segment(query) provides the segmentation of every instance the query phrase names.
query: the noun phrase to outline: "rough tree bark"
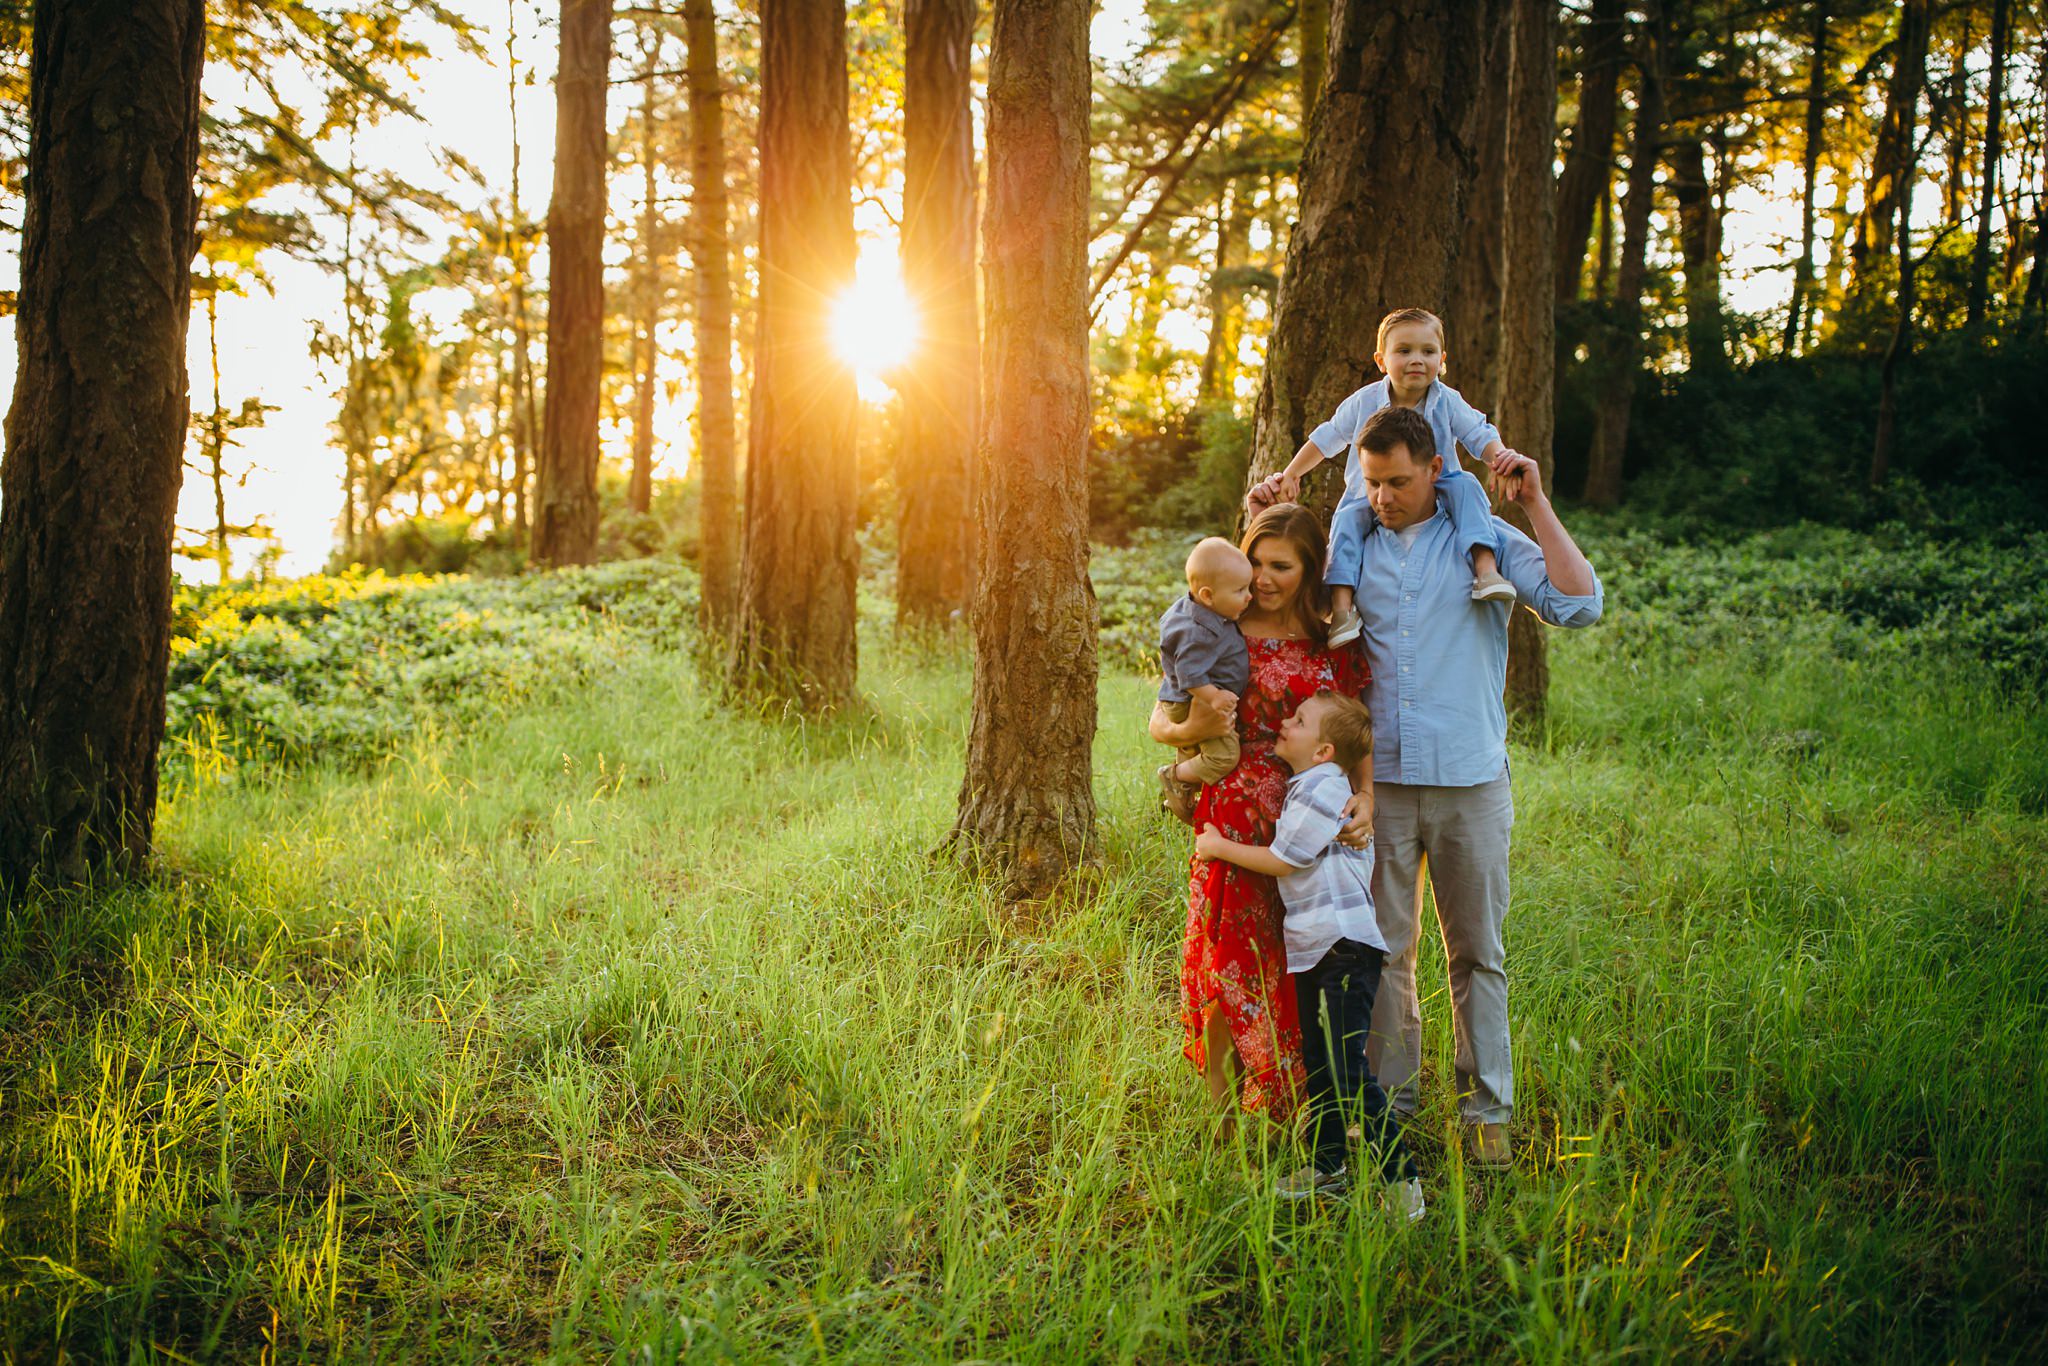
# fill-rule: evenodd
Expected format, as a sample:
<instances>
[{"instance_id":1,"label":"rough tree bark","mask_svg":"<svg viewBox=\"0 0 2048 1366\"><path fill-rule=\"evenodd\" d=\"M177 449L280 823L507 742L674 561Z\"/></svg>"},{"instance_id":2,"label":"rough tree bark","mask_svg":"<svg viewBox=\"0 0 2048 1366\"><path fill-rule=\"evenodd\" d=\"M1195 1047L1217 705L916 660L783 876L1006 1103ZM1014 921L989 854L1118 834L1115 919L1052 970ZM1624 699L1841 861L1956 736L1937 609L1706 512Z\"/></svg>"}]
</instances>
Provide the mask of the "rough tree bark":
<instances>
[{"instance_id":1,"label":"rough tree bark","mask_svg":"<svg viewBox=\"0 0 2048 1366\"><path fill-rule=\"evenodd\" d=\"M970 469L978 419L980 339L975 277L975 178L970 75L977 0L906 0L904 260L906 284L921 321L922 338L910 378L897 466L899 555L897 617L899 624L945 622L967 607L971 585L972 531Z\"/></svg>"},{"instance_id":2,"label":"rough tree bark","mask_svg":"<svg viewBox=\"0 0 2048 1366\"><path fill-rule=\"evenodd\" d=\"M1992 219L2003 149L2003 103L2009 22L2009 0L1994 0L1990 41L1989 97L1987 105L1979 208L1974 241L1965 326L1973 330L1982 324L1989 288Z\"/></svg>"},{"instance_id":3,"label":"rough tree bark","mask_svg":"<svg viewBox=\"0 0 2048 1366\"><path fill-rule=\"evenodd\" d=\"M604 308L602 251L605 231L607 151L605 114L610 50L610 0L561 0L560 62L556 84L557 126L553 191L548 215L549 279L546 349L547 383L532 536L532 559L543 565L585 564L595 558L599 517L597 479Z\"/></svg>"},{"instance_id":4,"label":"rough tree bark","mask_svg":"<svg viewBox=\"0 0 2048 1366\"><path fill-rule=\"evenodd\" d=\"M1641 300L1656 169L1665 120L1663 82L1659 68L1663 38L1661 9L1653 5L1640 37L1637 59L1639 78L1626 201L1622 213L1622 239L1614 298L1600 348L1596 418L1590 447L1584 497L1595 506L1612 507L1621 500L1622 468L1641 353Z\"/></svg>"},{"instance_id":5,"label":"rough tree bark","mask_svg":"<svg viewBox=\"0 0 2048 1366\"><path fill-rule=\"evenodd\" d=\"M1557 49L1554 0L1514 0L1504 171L1506 202L1517 210L1506 217L1498 421L1505 443L1538 462L1546 491L1552 491L1554 425L1556 264L1553 111L1556 105ZM1505 697L1517 725L1540 728L1545 716L1549 676L1546 628L1532 612L1518 610L1511 615ZM1518 503L1499 501L1499 514L1526 534L1532 531L1527 515Z\"/></svg>"},{"instance_id":6,"label":"rough tree bark","mask_svg":"<svg viewBox=\"0 0 2048 1366\"><path fill-rule=\"evenodd\" d=\"M79 881L101 868L133 872L149 855L164 717L171 597L171 553L190 398L185 353L195 235L195 194L204 25L202 0L41 0L33 14L28 122L30 131L17 322L19 365L0 464L0 885Z\"/></svg>"},{"instance_id":7,"label":"rough tree bark","mask_svg":"<svg viewBox=\"0 0 2048 1366\"><path fill-rule=\"evenodd\" d=\"M1302 0L1298 11L1300 54L1301 104L1304 126L1312 114L1326 77L1331 7L1331 0Z\"/></svg>"},{"instance_id":8,"label":"rough tree bark","mask_svg":"<svg viewBox=\"0 0 2048 1366\"><path fill-rule=\"evenodd\" d=\"M1864 199L1864 206L1850 250L1855 290L1860 294L1868 289L1877 264L1892 255L1900 183L1913 169L1918 103L1925 76L1925 64L1933 22L1934 0L1902 0L1894 43L1893 69Z\"/></svg>"},{"instance_id":9,"label":"rough tree bark","mask_svg":"<svg viewBox=\"0 0 2048 1366\"><path fill-rule=\"evenodd\" d=\"M759 225L760 293L746 480L745 531L733 676L740 688L811 710L831 709L852 699L856 680L855 594L857 571L856 398L852 373L832 344L830 308L852 282L855 263L844 0L778 0L763 7Z\"/></svg>"},{"instance_id":10,"label":"rough tree bark","mask_svg":"<svg viewBox=\"0 0 2048 1366\"><path fill-rule=\"evenodd\" d=\"M1577 298L1596 213L1611 184L1619 77L1625 62L1626 0L1595 0L1583 28L1577 118L1556 191L1554 281L1558 302L1569 302Z\"/></svg>"},{"instance_id":11,"label":"rough tree bark","mask_svg":"<svg viewBox=\"0 0 2048 1366\"><path fill-rule=\"evenodd\" d=\"M739 565L736 450L732 363L732 301L722 91L718 62L716 19L711 0L684 0L691 141L690 246L696 292L694 352L698 390L696 430L700 496L699 524L702 622L719 636L731 632L736 613Z\"/></svg>"},{"instance_id":12,"label":"rough tree bark","mask_svg":"<svg viewBox=\"0 0 2048 1366\"><path fill-rule=\"evenodd\" d=\"M1372 359L1376 321L1391 308L1412 305L1444 310L1459 259L1469 183L1475 171L1470 119L1474 93L1483 80L1469 9L1450 0L1335 0L1329 71L1310 122L1299 180L1300 218L1290 237L1255 421L1251 483L1284 466L1314 426L1327 418L1344 396L1377 374ZM1325 476L1316 495L1325 512L1334 505L1337 481Z\"/></svg>"},{"instance_id":13,"label":"rough tree bark","mask_svg":"<svg viewBox=\"0 0 2048 1366\"><path fill-rule=\"evenodd\" d=\"M1683 271L1688 361L1692 369L1711 372L1727 368L1720 268L1720 220L1714 189L1706 165L1705 138L1689 133L1667 145L1671 171L1670 187L1677 210Z\"/></svg>"},{"instance_id":14,"label":"rough tree bark","mask_svg":"<svg viewBox=\"0 0 2048 1366\"><path fill-rule=\"evenodd\" d=\"M1506 223L1509 205L1506 166L1510 114L1509 69L1512 58L1511 18L1506 0L1487 0L1470 5L1479 29L1473 38L1480 46L1480 70L1485 73L1468 113L1477 174L1469 188L1460 252L1445 301L1446 363L1444 378L1469 401L1489 415L1498 410L1502 384L1500 365ZM1376 328L1378 317L1359 317L1359 326ZM1448 464L1458 458L1454 452L1442 452Z\"/></svg>"},{"instance_id":15,"label":"rough tree bark","mask_svg":"<svg viewBox=\"0 0 2048 1366\"><path fill-rule=\"evenodd\" d=\"M997 872L1012 898L1048 894L1068 872L1097 859L1091 749L1096 727L1096 606L1087 571L1088 313L1089 0L996 0L988 82L988 188L983 230L986 300L986 412L977 468L979 534L974 594L975 667L972 722L954 839L967 857Z\"/></svg>"},{"instance_id":16,"label":"rough tree bark","mask_svg":"<svg viewBox=\"0 0 2048 1366\"><path fill-rule=\"evenodd\" d=\"M1802 162L1801 247L1795 266L1784 346L1785 354L1798 354L1804 344L1811 301L1816 223L1816 196L1819 161L1824 136L1827 104L1826 79L1829 56L1829 0L1815 0L1812 11Z\"/></svg>"}]
</instances>

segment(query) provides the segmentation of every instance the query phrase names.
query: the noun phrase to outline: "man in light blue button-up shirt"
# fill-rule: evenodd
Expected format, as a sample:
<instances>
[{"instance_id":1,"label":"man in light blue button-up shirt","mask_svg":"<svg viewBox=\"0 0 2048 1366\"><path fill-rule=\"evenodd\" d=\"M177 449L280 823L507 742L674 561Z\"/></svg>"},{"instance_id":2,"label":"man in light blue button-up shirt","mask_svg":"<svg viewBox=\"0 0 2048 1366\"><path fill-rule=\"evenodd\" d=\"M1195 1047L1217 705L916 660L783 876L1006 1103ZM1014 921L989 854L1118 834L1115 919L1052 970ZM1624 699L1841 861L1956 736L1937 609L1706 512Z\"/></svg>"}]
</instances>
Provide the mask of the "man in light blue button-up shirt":
<instances>
[{"instance_id":1,"label":"man in light blue button-up shirt","mask_svg":"<svg viewBox=\"0 0 2048 1366\"><path fill-rule=\"evenodd\" d=\"M1457 1085L1475 1159L1492 1166L1508 1161L1506 1126L1512 1114L1512 1078L1502 926L1508 909L1508 844L1513 812L1507 772L1504 690L1509 605L1470 600L1470 569L1436 503L1434 483L1443 466L1428 420L1412 409L1386 408L1369 419L1360 437L1361 471L1380 526L1366 539L1356 601L1372 675L1369 696L1375 731L1375 902L1389 957L1374 1015L1372 1064L1398 1110L1413 1113L1421 1052L1421 1022L1414 978L1425 862L1446 946L1455 1026ZM1598 579L1549 504L1536 462L1516 454L1502 470L1512 497L1529 514L1534 540L1497 518L1500 572L1512 582L1525 606L1553 626L1582 627L1598 621L1604 600Z\"/></svg>"}]
</instances>

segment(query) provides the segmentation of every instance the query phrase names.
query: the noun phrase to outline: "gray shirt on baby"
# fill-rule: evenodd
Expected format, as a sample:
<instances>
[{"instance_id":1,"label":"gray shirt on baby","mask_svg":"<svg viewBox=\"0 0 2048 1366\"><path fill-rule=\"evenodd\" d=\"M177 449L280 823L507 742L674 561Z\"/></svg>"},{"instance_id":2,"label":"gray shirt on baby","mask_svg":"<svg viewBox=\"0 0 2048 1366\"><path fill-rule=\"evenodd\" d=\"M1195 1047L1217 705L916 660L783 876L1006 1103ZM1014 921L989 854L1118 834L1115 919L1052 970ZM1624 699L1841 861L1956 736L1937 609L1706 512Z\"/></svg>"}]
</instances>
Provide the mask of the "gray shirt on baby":
<instances>
[{"instance_id":1,"label":"gray shirt on baby","mask_svg":"<svg viewBox=\"0 0 2048 1366\"><path fill-rule=\"evenodd\" d=\"M1160 654L1162 678L1158 699L1170 703L1186 701L1194 687L1214 686L1242 696L1249 682L1248 647L1236 623L1188 595L1172 603L1160 620Z\"/></svg>"}]
</instances>

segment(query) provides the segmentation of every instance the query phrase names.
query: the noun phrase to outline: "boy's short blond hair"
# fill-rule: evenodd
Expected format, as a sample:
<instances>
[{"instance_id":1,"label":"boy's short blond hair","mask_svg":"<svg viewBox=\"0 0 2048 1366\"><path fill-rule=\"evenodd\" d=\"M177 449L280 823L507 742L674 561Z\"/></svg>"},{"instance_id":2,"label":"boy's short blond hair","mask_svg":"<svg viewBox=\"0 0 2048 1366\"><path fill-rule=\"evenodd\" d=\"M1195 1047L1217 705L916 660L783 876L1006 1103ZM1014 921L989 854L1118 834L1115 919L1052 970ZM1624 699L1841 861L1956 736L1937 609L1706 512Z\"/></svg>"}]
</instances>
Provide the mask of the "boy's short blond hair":
<instances>
[{"instance_id":1,"label":"boy's short blond hair","mask_svg":"<svg viewBox=\"0 0 2048 1366\"><path fill-rule=\"evenodd\" d=\"M1388 335L1394 328L1411 324L1427 324L1434 327L1440 346L1447 346L1445 327L1441 319L1433 313L1423 309L1410 307L1394 310L1381 319L1376 337L1375 354L1385 353Z\"/></svg>"},{"instance_id":2,"label":"boy's short blond hair","mask_svg":"<svg viewBox=\"0 0 2048 1366\"><path fill-rule=\"evenodd\" d=\"M1316 692L1313 700L1324 703L1319 721L1319 739L1333 748L1333 761L1348 773L1354 771L1373 751L1373 736L1370 710L1362 701L1349 695L1326 689Z\"/></svg>"}]
</instances>

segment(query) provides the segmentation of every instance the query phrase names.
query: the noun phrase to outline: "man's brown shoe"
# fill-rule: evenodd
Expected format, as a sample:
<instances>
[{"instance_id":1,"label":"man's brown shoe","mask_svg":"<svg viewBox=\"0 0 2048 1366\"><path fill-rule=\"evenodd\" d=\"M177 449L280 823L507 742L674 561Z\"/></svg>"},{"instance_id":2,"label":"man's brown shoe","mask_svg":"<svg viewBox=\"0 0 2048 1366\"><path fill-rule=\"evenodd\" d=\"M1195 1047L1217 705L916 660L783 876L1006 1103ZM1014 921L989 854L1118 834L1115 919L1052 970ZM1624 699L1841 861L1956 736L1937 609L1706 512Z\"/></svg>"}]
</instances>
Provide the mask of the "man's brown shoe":
<instances>
[{"instance_id":1,"label":"man's brown shoe","mask_svg":"<svg viewBox=\"0 0 2048 1366\"><path fill-rule=\"evenodd\" d=\"M1512 1153L1505 1124L1478 1123L1467 1127L1467 1151L1470 1162L1479 1167L1496 1170L1512 1167Z\"/></svg>"}]
</instances>

